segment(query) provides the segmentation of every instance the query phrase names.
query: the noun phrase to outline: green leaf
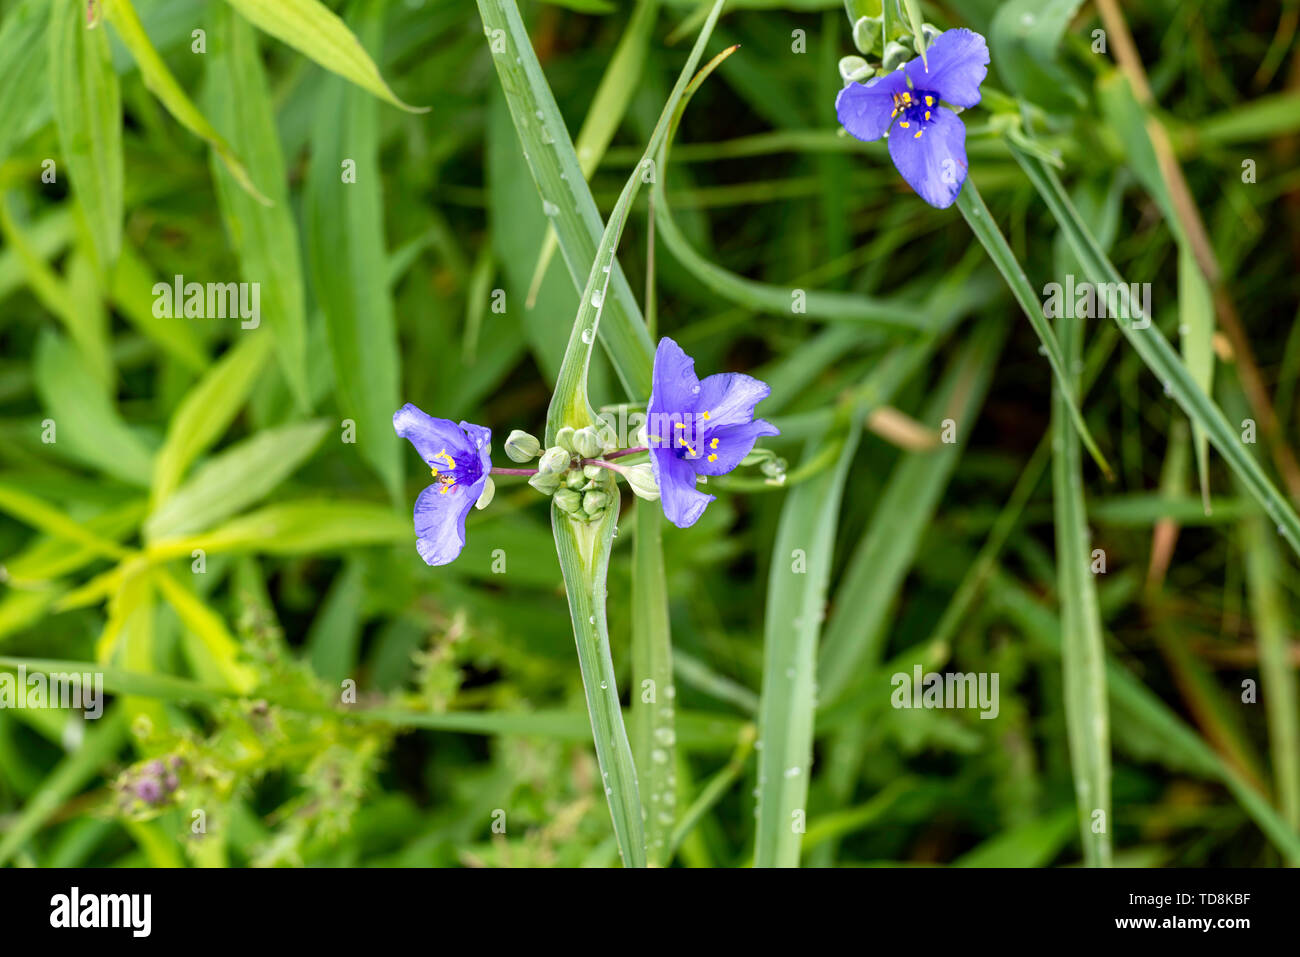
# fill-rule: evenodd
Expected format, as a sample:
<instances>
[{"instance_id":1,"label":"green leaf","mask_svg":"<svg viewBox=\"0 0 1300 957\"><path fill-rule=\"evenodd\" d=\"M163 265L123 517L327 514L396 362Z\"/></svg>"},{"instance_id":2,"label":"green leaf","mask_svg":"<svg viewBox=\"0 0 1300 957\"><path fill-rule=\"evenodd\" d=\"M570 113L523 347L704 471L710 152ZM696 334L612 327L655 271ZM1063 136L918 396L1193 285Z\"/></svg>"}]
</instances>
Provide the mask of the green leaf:
<instances>
[{"instance_id":1,"label":"green leaf","mask_svg":"<svg viewBox=\"0 0 1300 957\"><path fill-rule=\"evenodd\" d=\"M35 383L48 417L53 420L54 434L53 450L131 484L145 488L149 485L152 468L151 452L120 417L106 388L100 384L77 350L61 336L47 331L36 344Z\"/></svg>"},{"instance_id":2,"label":"green leaf","mask_svg":"<svg viewBox=\"0 0 1300 957\"><path fill-rule=\"evenodd\" d=\"M612 55L593 96L582 126L574 143L575 152L584 177L589 182L623 119L640 81L659 8L658 0L638 0L622 36ZM534 309L536 297L558 244L555 230L549 224L529 289L527 308Z\"/></svg>"},{"instance_id":3,"label":"green leaf","mask_svg":"<svg viewBox=\"0 0 1300 957\"><path fill-rule=\"evenodd\" d=\"M1061 642L1066 724L1075 789L1077 821L1086 864L1090 866L1110 866L1112 856L1111 821L1111 768L1104 643L1085 500L1082 463L1078 440L1069 420L1069 403L1060 383L1053 383L1053 495L1058 591L1061 608ZM1062 316L1057 323L1067 368L1082 367L1083 320ZM1069 387L1076 398L1078 375L1072 375Z\"/></svg>"},{"instance_id":4,"label":"green leaf","mask_svg":"<svg viewBox=\"0 0 1300 957\"><path fill-rule=\"evenodd\" d=\"M63 758L42 781L38 790L27 799L0 839L0 865L7 863L64 804L101 772L116 761L119 752L127 740L128 725L122 708L109 708L101 719L91 723L80 746Z\"/></svg>"},{"instance_id":5,"label":"green leaf","mask_svg":"<svg viewBox=\"0 0 1300 957\"><path fill-rule=\"evenodd\" d=\"M983 201L969 176L958 195L957 204L972 231L988 253L1026 316L1043 346L1057 383L1069 383L1061 355L1060 346L1045 318L1043 306ZM1066 394L1072 420L1086 448L1106 476L1112 475L1110 467L1093 438L1071 394L1067 389Z\"/></svg>"},{"instance_id":6,"label":"green leaf","mask_svg":"<svg viewBox=\"0 0 1300 957\"><path fill-rule=\"evenodd\" d=\"M94 554L114 558L125 557L126 551L115 542L96 533L85 525L68 517L65 512L22 490L8 485L0 484L0 510L21 522L55 537L78 545Z\"/></svg>"},{"instance_id":7,"label":"green leaf","mask_svg":"<svg viewBox=\"0 0 1300 957\"><path fill-rule=\"evenodd\" d=\"M108 38L104 28L87 28L84 0L53 0L49 30L49 61L51 92L55 120L72 190L86 222L100 270L106 272L116 259L121 248L124 207L124 180L122 134L123 121L118 77L113 68Z\"/></svg>"},{"instance_id":8,"label":"green leaf","mask_svg":"<svg viewBox=\"0 0 1300 957\"><path fill-rule=\"evenodd\" d=\"M1057 48L1064 33L1083 0L1009 0L1000 5L993 17L989 31L989 42L992 61L998 73L1016 93L1056 111L1079 111L1088 103L1083 92L1058 61Z\"/></svg>"},{"instance_id":9,"label":"green leaf","mask_svg":"<svg viewBox=\"0 0 1300 957\"><path fill-rule=\"evenodd\" d=\"M857 414L831 426L838 436L827 436L841 445L835 465L789 491L782 509L772 553L765 614L762 688L759 713L758 808L754 864L758 867L797 867L807 811L808 786L811 774L817 675L817 647L834 549L840 502L861 432ZM819 438L807 443L808 453L823 443Z\"/></svg>"},{"instance_id":10,"label":"green leaf","mask_svg":"<svg viewBox=\"0 0 1300 957\"><path fill-rule=\"evenodd\" d=\"M266 336L252 335L244 338L232 348L191 388L172 415L164 442L155 459L151 495L155 505L171 495L194 460L216 442L229 426L245 403L264 365L271 347Z\"/></svg>"},{"instance_id":11,"label":"green leaf","mask_svg":"<svg viewBox=\"0 0 1300 957\"><path fill-rule=\"evenodd\" d=\"M400 363L392 301L387 282L383 209L382 170L379 159L378 103L359 88L330 77L319 88L311 163L304 197L308 252L316 298L325 317L336 383L336 400L342 417L355 421L356 450L379 475L394 502L401 500L402 464L399 443L392 427L392 417L400 405L399 388ZM357 4L359 31L367 43L378 46L382 21L380 6L369 2Z\"/></svg>"},{"instance_id":12,"label":"green leaf","mask_svg":"<svg viewBox=\"0 0 1300 957\"><path fill-rule=\"evenodd\" d=\"M399 515L390 508L369 503L336 501L323 499L275 504L239 517L202 534L151 543L150 553L160 558L189 556L193 549L202 549L209 554L249 552L276 555L289 555L336 551L363 545L407 543L413 546L415 535L410 514Z\"/></svg>"},{"instance_id":13,"label":"green leaf","mask_svg":"<svg viewBox=\"0 0 1300 957\"><path fill-rule=\"evenodd\" d=\"M228 0L229 4L256 27L294 48L317 63L361 88L402 109L412 112L428 112L428 107L412 107L400 100L389 87L363 44L339 17L317 0Z\"/></svg>"},{"instance_id":14,"label":"green leaf","mask_svg":"<svg viewBox=\"0 0 1300 957\"><path fill-rule=\"evenodd\" d=\"M197 470L191 478L160 503L143 527L148 542L178 537L200 531L262 499L291 474L315 451L330 426L327 421L317 420L264 430L220 453Z\"/></svg>"},{"instance_id":15,"label":"green leaf","mask_svg":"<svg viewBox=\"0 0 1300 957\"><path fill-rule=\"evenodd\" d=\"M1182 357L1190 375L1197 385L1207 396L1212 394L1215 357L1212 344L1216 321L1214 307L1209 287L1188 243L1180 243L1178 262L1178 292L1180 341ZM1209 476L1208 436L1200 423L1192 422L1199 483L1204 511L1209 514L1211 507Z\"/></svg>"},{"instance_id":16,"label":"green leaf","mask_svg":"<svg viewBox=\"0 0 1300 957\"><path fill-rule=\"evenodd\" d=\"M1291 505L1279 492L1241 441L1240 436L1217 406L1206 394L1154 323L1135 329L1132 318L1112 317L1137 354L1194 423L1201 426L1212 443L1296 552L1300 555L1300 521ZM1054 172L1040 160L1011 144L1011 150L1061 227L1076 255L1087 271L1090 281L1121 284L1118 272L1077 214Z\"/></svg>"},{"instance_id":17,"label":"green leaf","mask_svg":"<svg viewBox=\"0 0 1300 957\"><path fill-rule=\"evenodd\" d=\"M1000 351L1004 330L986 322L936 386L921 418L925 424L936 428L947 418L955 423L958 441L927 451L906 453L893 470L880 497L867 530L855 548L836 590L836 598L825 631L818 662L819 698L825 707L833 706L853 685L864 667L876 667L888 636L891 610L918 552L922 535L929 526L974 425Z\"/></svg>"},{"instance_id":18,"label":"green leaf","mask_svg":"<svg viewBox=\"0 0 1300 957\"><path fill-rule=\"evenodd\" d=\"M646 851L637 773L623 718L609 643L605 595L609 556L618 515L618 492L611 477L603 480L612 501L599 520L589 523L576 521L552 504L552 528L564 581L598 763L623 865L629 867L646 867Z\"/></svg>"},{"instance_id":19,"label":"green leaf","mask_svg":"<svg viewBox=\"0 0 1300 957\"><path fill-rule=\"evenodd\" d=\"M270 203L254 184L240 159L183 90L149 39L130 0L100 0L105 17L136 61L145 84L174 118L193 133L208 142L216 152L231 175L242 188L261 203Z\"/></svg>"},{"instance_id":20,"label":"green leaf","mask_svg":"<svg viewBox=\"0 0 1300 957\"><path fill-rule=\"evenodd\" d=\"M159 285L173 285L171 280L164 284L156 283L148 265L138 255L128 242L122 249L116 264L108 279L108 296L122 316L163 351L191 371L200 372L208 367L207 353L190 321L179 318L162 318L154 314L155 297L161 290Z\"/></svg>"},{"instance_id":21,"label":"green leaf","mask_svg":"<svg viewBox=\"0 0 1300 957\"><path fill-rule=\"evenodd\" d=\"M5 120L0 126L0 164L6 160L14 146L20 143L45 122L49 100L45 95L50 74L47 66L50 46L45 40L52 6L50 0L23 0L8 9L0 26L0 116ZM65 42L70 38L65 35L60 42Z\"/></svg>"},{"instance_id":22,"label":"green leaf","mask_svg":"<svg viewBox=\"0 0 1300 957\"><path fill-rule=\"evenodd\" d=\"M207 56L208 103L215 127L226 133L233 148L246 160L251 175L260 183L273 204L270 208L253 200L217 162L213 161L213 175L226 228L240 259L244 281L260 284L260 306L275 340L277 359L300 409L309 408L306 363L307 336L302 269L299 256L299 238L290 203L285 170L274 113L258 49L256 34L223 3L212 7L212 24Z\"/></svg>"},{"instance_id":23,"label":"green leaf","mask_svg":"<svg viewBox=\"0 0 1300 957\"><path fill-rule=\"evenodd\" d=\"M238 642L226 627L222 619L197 596L162 568L153 568L152 576L161 593L176 612L185 628L195 637L220 676L231 690L245 695L257 686L256 671L240 661L241 654Z\"/></svg>"},{"instance_id":24,"label":"green leaf","mask_svg":"<svg viewBox=\"0 0 1300 957\"><path fill-rule=\"evenodd\" d=\"M662 539L663 515L658 503L639 500L635 503L630 614L631 618L632 679L630 688L633 748L637 767L641 769L642 802L645 814L645 838L649 864L664 865L671 851L676 811L675 691L673 681L673 662Z\"/></svg>"},{"instance_id":25,"label":"green leaf","mask_svg":"<svg viewBox=\"0 0 1300 957\"><path fill-rule=\"evenodd\" d=\"M487 39L514 124L544 209L551 214L562 254L575 287L585 288L605 227L585 179L565 123L542 71L514 0L477 0ZM614 260L598 336L629 398L641 402L649 393L653 348L638 306L620 266Z\"/></svg>"}]
</instances>

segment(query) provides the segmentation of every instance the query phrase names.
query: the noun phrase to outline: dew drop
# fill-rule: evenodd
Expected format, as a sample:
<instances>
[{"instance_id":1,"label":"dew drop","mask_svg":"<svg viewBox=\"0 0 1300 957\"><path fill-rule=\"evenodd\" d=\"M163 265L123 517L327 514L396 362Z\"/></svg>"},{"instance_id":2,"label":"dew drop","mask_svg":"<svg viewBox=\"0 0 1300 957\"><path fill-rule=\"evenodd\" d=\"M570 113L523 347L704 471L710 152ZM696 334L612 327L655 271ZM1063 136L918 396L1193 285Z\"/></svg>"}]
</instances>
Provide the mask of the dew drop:
<instances>
[{"instance_id":1,"label":"dew drop","mask_svg":"<svg viewBox=\"0 0 1300 957\"><path fill-rule=\"evenodd\" d=\"M604 293L602 289L596 289L592 291L591 299L592 305L597 308L599 308L603 305Z\"/></svg>"},{"instance_id":2,"label":"dew drop","mask_svg":"<svg viewBox=\"0 0 1300 957\"><path fill-rule=\"evenodd\" d=\"M553 218L557 216L560 211L558 206L549 200L543 200L543 210L546 216Z\"/></svg>"},{"instance_id":3,"label":"dew drop","mask_svg":"<svg viewBox=\"0 0 1300 957\"><path fill-rule=\"evenodd\" d=\"M590 345L594 339L594 334L592 329L588 328L583 330L581 334L581 338L584 343Z\"/></svg>"}]
</instances>

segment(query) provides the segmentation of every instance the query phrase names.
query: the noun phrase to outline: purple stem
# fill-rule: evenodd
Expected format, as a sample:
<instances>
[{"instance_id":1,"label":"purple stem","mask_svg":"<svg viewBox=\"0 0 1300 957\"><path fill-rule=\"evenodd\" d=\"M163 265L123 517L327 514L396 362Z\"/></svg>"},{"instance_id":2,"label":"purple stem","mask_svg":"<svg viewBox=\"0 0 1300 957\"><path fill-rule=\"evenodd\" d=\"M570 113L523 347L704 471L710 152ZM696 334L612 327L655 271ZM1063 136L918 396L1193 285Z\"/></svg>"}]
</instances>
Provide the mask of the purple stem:
<instances>
[{"instance_id":1,"label":"purple stem","mask_svg":"<svg viewBox=\"0 0 1300 957\"><path fill-rule=\"evenodd\" d=\"M489 470L491 474L519 476L532 476L536 474L538 470L534 469L510 468L494 467Z\"/></svg>"},{"instance_id":2,"label":"purple stem","mask_svg":"<svg viewBox=\"0 0 1300 957\"><path fill-rule=\"evenodd\" d=\"M648 451L648 447L635 447L627 449L620 450L607 454L605 459L614 459L630 455ZM598 461L592 464L599 464Z\"/></svg>"}]
</instances>

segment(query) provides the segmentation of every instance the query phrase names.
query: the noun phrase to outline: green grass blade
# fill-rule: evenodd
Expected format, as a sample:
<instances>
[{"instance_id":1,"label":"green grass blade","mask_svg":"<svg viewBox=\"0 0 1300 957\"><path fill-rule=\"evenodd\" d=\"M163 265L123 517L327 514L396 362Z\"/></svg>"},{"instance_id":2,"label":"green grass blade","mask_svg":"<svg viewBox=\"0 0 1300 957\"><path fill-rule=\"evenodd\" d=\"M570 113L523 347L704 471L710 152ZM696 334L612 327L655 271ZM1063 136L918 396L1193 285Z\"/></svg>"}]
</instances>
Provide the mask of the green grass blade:
<instances>
[{"instance_id":1,"label":"green grass blade","mask_svg":"<svg viewBox=\"0 0 1300 957\"><path fill-rule=\"evenodd\" d=\"M155 505L169 497L179 484L190 465L219 439L245 404L269 355L270 343L264 335L245 338L227 353L194 385L177 406L169 424L164 442L155 457L151 493Z\"/></svg>"},{"instance_id":2,"label":"green grass blade","mask_svg":"<svg viewBox=\"0 0 1300 957\"><path fill-rule=\"evenodd\" d=\"M620 854L625 867L646 867L646 848L636 767L625 727L609 645L605 593L609 556L618 515L618 494L612 479L606 479L612 504L597 522L578 523L553 505L552 527L564 580L597 757Z\"/></svg>"},{"instance_id":3,"label":"green grass blade","mask_svg":"<svg viewBox=\"0 0 1300 957\"><path fill-rule=\"evenodd\" d=\"M427 112L428 107L410 107L397 97L383 79L378 68L362 43L341 19L318 0L227 0L241 15L256 27L292 47L322 66L377 97L409 112Z\"/></svg>"},{"instance_id":4,"label":"green grass blade","mask_svg":"<svg viewBox=\"0 0 1300 957\"><path fill-rule=\"evenodd\" d=\"M1178 293L1181 353L1184 363L1195 382L1207 396L1212 394L1215 357L1212 344L1216 321L1211 292L1187 243L1180 243L1178 261ZM1200 423L1192 422L1198 476L1204 512L1209 515L1211 508L1210 497L1208 436Z\"/></svg>"},{"instance_id":5,"label":"green grass blade","mask_svg":"<svg viewBox=\"0 0 1300 957\"><path fill-rule=\"evenodd\" d=\"M972 231L988 253L1034 330L1045 350L1056 381L1068 385L1069 380L1061 355L1060 345L1045 318L1042 304L982 199L972 180L968 178L958 196L957 205ZM1092 436L1072 396L1068 400L1071 418L1085 447L1106 476L1111 477L1111 469Z\"/></svg>"},{"instance_id":6,"label":"green grass blade","mask_svg":"<svg viewBox=\"0 0 1300 957\"><path fill-rule=\"evenodd\" d=\"M675 766L676 762L675 697L667 586L662 545L663 514L657 503L638 500L635 505L630 614L632 677L631 688L633 751L640 772L645 819L647 855L650 865L664 864L671 852L676 814Z\"/></svg>"},{"instance_id":7,"label":"green grass blade","mask_svg":"<svg viewBox=\"0 0 1300 957\"><path fill-rule=\"evenodd\" d=\"M1066 723L1075 789L1079 832L1086 863L1090 866L1110 866L1112 854L1112 813L1110 797L1110 751L1104 643L1093 568L1093 557L1084 494L1082 460L1077 436L1070 420L1068 397L1060 383L1053 383L1053 497L1059 598L1061 606L1062 658ZM1066 367L1073 369L1082 351L1083 321L1063 317L1057 321ZM1070 394L1077 397L1077 375L1071 375Z\"/></svg>"},{"instance_id":8,"label":"green grass blade","mask_svg":"<svg viewBox=\"0 0 1300 957\"><path fill-rule=\"evenodd\" d=\"M864 666L875 666L887 639L890 613L898 592L917 555L922 533L929 524L975 423L1006 331L986 323L935 389L922 418L925 424L938 429L945 418L954 420L958 441L929 451L908 453L894 469L878 502L867 532L854 550L837 589L818 662L819 699L825 707L834 704L852 686Z\"/></svg>"},{"instance_id":9,"label":"green grass blade","mask_svg":"<svg viewBox=\"0 0 1300 957\"><path fill-rule=\"evenodd\" d=\"M130 0L102 0L104 15L135 60L146 85L178 122L211 145L231 175L242 188L261 203L271 202L256 187L239 157L187 95L166 65L148 37Z\"/></svg>"},{"instance_id":10,"label":"green grass blade","mask_svg":"<svg viewBox=\"0 0 1300 957\"><path fill-rule=\"evenodd\" d=\"M1155 375L1193 423L1202 427L1209 439L1249 492L1260 504L1296 552L1300 556L1300 519L1241 441L1240 435L1206 393L1154 323L1134 330L1132 319L1114 317L1117 324L1147 368ZM1088 271L1090 281L1121 284L1118 272L1077 214L1054 172L1041 161L1012 144L1012 152L1051 211L1080 261Z\"/></svg>"},{"instance_id":11,"label":"green grass blade","mask_svg":"<svg viewBox=\"0 0 1300 957\"><path fill-rule=\"evenodd\" d=\"M85 3L80 0L57 0L51 6L49 29L49 61L51 93L55 120L73 194L84 216L100 270L107 273L121 250L124 209L123 122L119 81L113 68L108 38L104 28L87 29Z\"/></svg>"},{"instance_id":12,"label":"green grass blade","mask_svg":"<svg viewBox=\"0 0 1300 957\"><path fill-rule=\"evenodd\" d=\"M478 5L507 104L545 211L551 216L565 263L576 288L584 289L605 228L559 110L542 71L514 0L478 0ZM639 401L649 394L653 347L637 304L620 266L614 261L599 338L629 397Z\"/></svg>"},{"instance_id":13,"label":"green grass blade","mask_svg":"<svg viewBox=\"0 0 1300 957\"><path fill-rule=\"evenodd\" d=\"M638 0L626 27L594 94L585 119L574 142L574 149L584 177L588 182L604 155L625 114L640 81L659 8L659 0ZM555 229L549 226L529 288L527 308L534 308L537 295L558 245Z\"/></svg>"},{"instance_id":14,"label":"green grass blade","mask_svg":"<svg viewBox=\"0 0 1300 957\"><path fill-rule=\"evenodd\" d=\"M400 362L392 298L387 284L382 181L379 154L378 103L363 90L337 78L327 78L319 87L314 139L304 202L308 252L316 298L325 317L336 385L335 399L343 418L354 421L356 449L364 461L379 475L394 502L401 501L402 452L392 428L392 416L400 404ZM358 5L358 26L362 39L377 47L383 18L377 5L369 2Z\"/></svg>"},{"instance_id":15,"label":"green grass blade","mask_svg":"<svg viewBox=\"0 0 1300 957\"><path fill-rule=\"evenodd\" d=\"M17 816L0 839L0 866L4 865L64 804L108 765L113 762L127 740L128 726L123 709L112 708L87 731L80 747L62 759L55 769L42 780L39 790L28 798Z\"/></svg>"},{"instance_id":16,"label":"green grass blade","mask_svg":"<svg viewBox=\"0 0 1300 957\"><path fill-rule=\"evenodd\" d=\"M1259 652L1261 685L1260 696L1265 703L1274 778L1282 814L1291 828L1300 833L1300 696L1297 691L1296 669L1289 653L1291 630L1289 624L1287 600L1280 586L1285 568L1277 549L1275 537L1258 518L1241 524L1247 583Z\"/></svg>"},{"instance_id":17,"label":"green grass blade","mask_svg":"<svg viewBox=\"0 0 1300 957\"><path fill-rule=\"evenodd\" d=\"M0 163L7 159L12 149L42 124L49 102L45 96L50 75L47 65L51 43L46 40L51 10L55 5L48 0L22 0L9 8L0 27L0 115L6 118L0 126ZM71 38L65 34L58 42L65 43Z\"/></svg>"},{"instance_id":18,"label":"green grass blade","mask_svg":"<svg viewBox=\"0 0 1300 957\"><path fill-rule=\"evenodd\" d=\"M264 498L313 454L332 425L328 421L316 420L263 430L252 437L229 447L197 469L192 476L159 504L144 525L144 537L150 542L188 535L203 530Z\"/></svg>"},{"instance_id":19,"label":"green grass blade","mask_svg":"<svg viewBox=\"0 0 1300 957\"><path fill-rule=\"evenodd\" d=\"M274 111L260 57L255 32L225 4L213 5L207 60L207 103L215 126L226 134L233 149L247 161L250 175L260 184L273 205L269 207L255 201L215 159L211 166L226 230L240 259L243 280L260 285L260 306L274 340L280 368L300 409L309 408L306 361L307 333L299 238L290 200Z\"/></svg>"},{"instance_id":20,"label":"green grass blade","mask_svg":"<svg viewBox=\"0 0 1300 957\"><path fill-rule=\"evenodd\" d=\"M807 818L807 796L811 776L817 672L817 646L833 556L840 501L862 430L856 411L831 427L839 433L840 451L835 465L790 491L782 508L773 550L765 616L763 673L758 726L761 749L758 762L757 809L754 862L755 867L798 867ZM807 446L809 453L822 443L814 439Z\"/></svg>"},{"instance_id":21,"label":"green grass blade","mask_svg":"<svg viewBox=\"0 0 1300 957\"><path fill-rule=\"evenodd\" d=\"M587 395L587 376L594 343L598 333L610 286L618 267L616 253L633 202L644 180L643 171L664 145L689 96L689 85L708 75L707 68L697 79L695 73L725 0L716 0L649 139L641 161L627 181L611 214L591 264L547 415L547 444L551 443L557 430L565 425L580 428L595 422ZM643 326L641 332L645 341L650 339ZM713 66L725 57L725 53L714 59ZM648 387L640 396L649 396Z\"/></svg>"},{"instance_id":22,"label":"green grass blade","mask_svg":"<svg viewBox=\"0 0 1300 957\"><path fill-rule=\"evenodd\" d=\"M152 470L152 452L120 416L107 387L98 382L78 351L62 337L47 331L38 342L34 369L36 388L55 431L51 449L131 484L146 488L149 484Z\"/></svg>"}]
</instances>

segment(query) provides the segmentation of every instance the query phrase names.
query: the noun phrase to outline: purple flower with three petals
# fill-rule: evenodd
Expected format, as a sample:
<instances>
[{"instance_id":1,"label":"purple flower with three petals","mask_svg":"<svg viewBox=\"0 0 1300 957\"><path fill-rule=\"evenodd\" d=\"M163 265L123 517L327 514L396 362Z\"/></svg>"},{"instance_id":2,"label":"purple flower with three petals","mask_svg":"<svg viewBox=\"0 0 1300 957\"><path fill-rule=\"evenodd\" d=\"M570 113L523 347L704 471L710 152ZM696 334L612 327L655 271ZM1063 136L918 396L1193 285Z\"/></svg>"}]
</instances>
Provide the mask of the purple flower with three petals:
<instances>
[{"instance_id":1,"label":"purple flower with three petals","mask_svg":"<svg viewBox=\"0 0 1300 957\"><path fill-rule=\"evenodd\" d=\"M875 141L888 134L889 153L900 174L925 201L936 208L946 208L954 202L967 176L964 124L943 102L967 109L981 102L980 86L987 74L989 52L983 36L965 28L949 30L939 35L925 52L928 65L920 58L909 60L902 68L863 83L851 82L837 96L836 109L840 122L851 135L863 141Z\"/></svg>"},{"instance_id":2,"label":"purple flower with three petals","mask_svg":"<svg viewBox=\"0 0 1300 957\"><path fill-rule=\"evenodd\" d=\"M430 468L435 482L421 492L413 509L418 553L431 566L448 564L459 556L465 544L465 518L482 493L491 473L490 445L491 431L487 428L463 421L458 424L450 420L431 417L409 402L393 415L393 424L397 435L409 440Z\"/></svg>"},{"instance_id":3,"label":"purple flower with three petals","mask_svg":"<svg viewBox=\"0 0 1300 957\"><path fill-rule=\"evenodd\" d=\"M771 392L767 384L741 373L716 374L699 381L694 370L694 362L674 340L665 337L659 342L653 366L652 391L647 407L646 434L653 474L659 487L662 506L666 517L680 529L692 526L715 497L696 490L696 477L722 475L734 470L751 450L759 437L780 434L769 422L754 419L754 406Z\"/></svg>"}]
</instances>

